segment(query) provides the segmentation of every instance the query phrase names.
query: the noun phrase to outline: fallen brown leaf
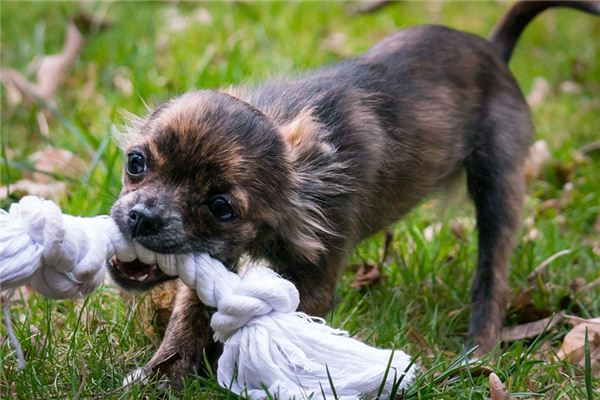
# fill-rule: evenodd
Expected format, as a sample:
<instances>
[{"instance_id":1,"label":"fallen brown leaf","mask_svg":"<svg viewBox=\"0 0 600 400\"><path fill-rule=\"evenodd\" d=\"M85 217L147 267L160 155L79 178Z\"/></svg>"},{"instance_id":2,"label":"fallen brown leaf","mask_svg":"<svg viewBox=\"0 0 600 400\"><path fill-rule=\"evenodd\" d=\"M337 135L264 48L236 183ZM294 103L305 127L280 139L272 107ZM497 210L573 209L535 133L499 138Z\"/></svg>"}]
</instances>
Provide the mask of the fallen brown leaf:
<instances>
[{"instance_id":1,"label":"fallen brown leaf","mask_svg":"<svg viewBox=\"0 0 600 400\"><path fill-rule=\"evenodd\" d=\"M69 71L79 56L84 40L82 35L73 22L67 26L67 33L63 48L61 53L41 57L37 63L36 82L32 83L28 80L18 71L8 68L4 68L0 70L0 79L11 93L11 98L13 102L19 100L14 91L16 90L20 91L22 97L30 100L34 100L40 98L47 102L52 103L55 93L62 83L66 80Z\"/></svg>"},{"instance_id":2,"label":"fallen brown leaf","mask_svg":"<svg viewBox=\"0 0 600 400\"><path fill-rule=\"evenodd\" d=\"M473 230L474 224L474 219L467 217L460 217L453 220L451 228L453 233L457 239L462 240L467 240L471 231Z\"/></svg>"},{"instance_id":3,"label":"fallen brown leaf","mask_svg":"<svg viewBox=\"0 0 600 400\"><path fill-rule=\"evenodd\" d=\"M206 8L202 7L199 7L194 10L193 15L194 20L201 25L210 25L213 21L213 17L212 15Z\"/></svg>"},{"instance_id":4,"label":"fallen brown leaf","mask_svg":"<svg viewBox=\"0 0 600 400\"><path fill-rule=\"evenodd\" d=\"M590 354L591 358L592 370L597 376L600 376L600 318L594 318L586 320L578 318L574 320L576 324L574 328L568 332L563 341L563 343L557 354L558 359L567 361L583 366L585 361L585 333L587 328L590 350Z\"/></svg>"},{"instance_id":5,"label":"fallen brown leaf","mask_svg":"<svg viewBox=\"0 0 600 400\"><path fill-rule=\"evenodd\" d=\"M130 71L125 68L119 68L112 81L115 88L122 94L127 97L132 95L134 91L134 86L130 78Z\"/></svg>"},{"instance_id":6,"label":"fallen brown leaf","mask_svg":"<svg viewBox=\"0 0 600 400\"><path fill-rule=\"evenodd\" d=\"M549 161L551 156L547 142L543 140L538 140L530 146L528 155L525 161L524 170L524 174L527 181L531 181L539 177L543 168L547 163Z\"/></svg>"},{"instance_id":7,"label":"fallen brown leaf","mask_svg":"<svg viewBox=\"0 0 600 400\"><path fill-rule=\"evenodd\" d=\"M559 85L559 87L560 91L564 93L578 94L582 92L582 85L573 81L568 80L563 82Z\"/></svg>"},{"instance_id":8,"label":"fallen brown leaf","mask_svg":"<svg viewBox=\"0 0 600 400\"><path fill-rule=\"evenodd\" d=\"M85 163L75 154L65 149L51 147L43 150L37 151L29 156L29 160L34 167L34 171L24 173L23 177L38 183L50 183L52 179L49 174L57 174L65 177L76 178L80 176L85 171Z\"/></svg>"},{"instance_id":9,"label":"fallen brown leaf","mask_svg":"<svg viewBox=\"0 0 600 400\"><path fill-rule=\"evenodd\" d=\"M510 342L535 337L545 331L548 331L564 318L564 313L559 313L550 317L544 318L540 320L514 326L508 326L503 328L501 335L501 341Z\"/></svg>"},{"instance_id":10,"label":"fallen brown leaf","mask_svg":"<svg viewBox=\"0 0 600 400\"><path fill-rule=\"evenodd\" d=\"M23 172L23 179L0 188L0 199L4 199L11 195L19 198L25 195L33 195L47 198L58 201L66 195L67 185L63 182L54 180L51 174L74 178L80 176L85 169L85 163L73 153L64 149L50 147L46 149L35 152L28 158L34 170Z\"/></svg>"},{"instance_id":11,"label":"fallen brown leaf","mask_svg":"<svg viewBox=\"0 0 600 400\"><path fill-rule=\"evenodd\" d=\"M330 32L323 40L320 46L321 50L328 51L340 56L345 56L349 55L349 51L346 45L348 41L348 38L346 34L342 32Z\"/></svg>"},{"instance_id":12,"label":"fallen brown leaf","mask_svg":"<svg viewBox=\"0 0 600 400\"><path fill-rule=\"evenodd\" d=\"M394 3L394 0L361 0L354 6L348 9L347 13L351 16L354 16L373 13L384 8L386 6Z\"/></svg>"},{"instance_id":13,"label":"fallen brown leaf","mask_svg":"<svg viewBox=\"0 0 600 400\"><path fill-rule=\"evenodd\" d=\"M489 374L490 398L490 400L510 400L510 396L506 390L504 385L496 374L493 372Z\"/></svg>"},{"instance_id":14,"label":"fallen brown leaf","mask_svg":"<svg viewBox=\"0 0 600 400\"><path fill-rule=\"evenodd\" d=\"M37 81L37 91L40 97L48 101L53 98L59 86L66 80L69 71L79 56L84 40L82 35L77 28L74 23L70 23L67 28L67 35L64 43L62 52L58 54L49 55L42 58L36 75Z\"/></svg>"},{"instance_id":15,"label":"fallen brown leaf","mask_svg":"<svg viewBox=\"0 0 600 400\"><path fill-rule=\"evenodd\" d=\"M358 290L365 288L375 283L379 282L381 278L381 274L377 265L368 263L362 263L359 267L356 273L354 282L351 284L351 288Z\"/></svg>"},{"instance_id":16,"label":"fallen brown leaf","mask_svg":"<svg viewBox=\"0 0 600 400\"><path fill-rule=\"evenodd\" d=\"M539 105L544 102L545 99L550 92L551 87L548 81L544 78L540 77L536 77L533 82L532 88L527 98L527 102L531 108Z\"/></svg>"},{"instance_id":17,"label":"fallen brown leaf","mask_svg":"<svg viewBox=\"0 0 600 400\"><path fill-rule=\"evenodd\" d=\"M435 223L433 224L428 226L424 229L423 234L424 239L428 242L432 242L435 236L436 235L440 232L442 227L441 223Z\"/></svg>"},{"instance_id":18,"label":"fallen brown leaf","mask_svg":"<svg viewBox=\"0 0 600 400\"><path fill-rule=\"evenodd\" d=\"M46 198L58 202L66 194L66 184L63 182L39 183L27 179L23 179L8 185L0 187L0 199L5 199L12 195L18 198L28 195L32 195Z\"/></svg>"},{"instance_id":19,"label":"fallen brown leaf","mask_svg":"<svg viewBox=\"0 0 600 400\"><path fill-rule=\"evenodd\" d=\"M410 327L407 333L407 339L416 346L419 351L425 354L426 357L430 358L434 358L434 353L431 347L427 341L417 329Z\"/></svg>"}]
</instances>

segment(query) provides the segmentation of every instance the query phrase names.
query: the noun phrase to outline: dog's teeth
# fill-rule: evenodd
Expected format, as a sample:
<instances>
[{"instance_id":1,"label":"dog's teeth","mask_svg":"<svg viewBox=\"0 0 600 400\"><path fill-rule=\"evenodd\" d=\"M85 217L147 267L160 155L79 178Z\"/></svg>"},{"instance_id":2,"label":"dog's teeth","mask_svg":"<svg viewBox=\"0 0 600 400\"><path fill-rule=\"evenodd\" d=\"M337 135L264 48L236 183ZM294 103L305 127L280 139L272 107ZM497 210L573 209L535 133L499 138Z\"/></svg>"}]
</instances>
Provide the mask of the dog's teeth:
<instances>
[{"instance_id":1,"label":"dog's teeth","mask_svg":"<svg viewBox=\"0 0 600 400\"><path fill-rule=\"evenodd\" d=\"M143 275L134 279L138 280L136 281L142 282L146 280L146 279L149 275L150 274L145 274Z\"/></svg>"}]
</instances>

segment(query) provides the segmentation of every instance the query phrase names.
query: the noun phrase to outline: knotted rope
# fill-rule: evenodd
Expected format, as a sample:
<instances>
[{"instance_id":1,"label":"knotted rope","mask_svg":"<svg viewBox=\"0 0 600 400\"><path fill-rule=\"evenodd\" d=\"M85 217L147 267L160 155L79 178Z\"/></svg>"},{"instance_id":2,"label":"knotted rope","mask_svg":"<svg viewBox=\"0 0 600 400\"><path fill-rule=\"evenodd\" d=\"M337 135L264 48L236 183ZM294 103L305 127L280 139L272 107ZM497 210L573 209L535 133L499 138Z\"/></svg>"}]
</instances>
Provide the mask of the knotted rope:
<instances>
[{"instance_id":1,"label":"knotted rope","mask_svg":"<svg viewBox=\"0 0 600 400\"><path fill-rule=\"evenodd\" d=\"M216 338L224 344L224 351L218 363L217 378L220 385L252 399L265 399L265 389L280 399L316 397L355 399L374 396L382 386L383 394L390 393L395 385L402 389L413 380L416 368L412 365L409 356L402 352L372 348L347 336L346 332L328 327L321 320L296 312L300 297L295 286L267 267L255 264L240 276L226 269L222 263L206 254L158 254L125 240L113 220L108 217L80 218L62 214L54 203L34 197L27 197L10 207L10 212L0 211L0 290L7 290L29 282L39 292L51 298L69 298L88 294L102 282L106 261L115 255L120 261L153 260L164 273L178 277L187 285L195 290L203 303L217 309L210 322Z\"/></svg>"}]
</instances>

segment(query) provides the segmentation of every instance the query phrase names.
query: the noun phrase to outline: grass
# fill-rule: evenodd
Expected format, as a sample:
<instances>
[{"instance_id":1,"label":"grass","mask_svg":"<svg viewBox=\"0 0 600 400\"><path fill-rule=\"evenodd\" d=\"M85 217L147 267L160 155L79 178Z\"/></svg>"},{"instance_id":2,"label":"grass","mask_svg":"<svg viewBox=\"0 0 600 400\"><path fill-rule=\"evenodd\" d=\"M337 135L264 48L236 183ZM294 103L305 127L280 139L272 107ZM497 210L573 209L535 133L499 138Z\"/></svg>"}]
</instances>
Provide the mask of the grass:
<instances>
[{"instance_id":1,"label":"grass","mask_svg":"<svg viewBox=\"0 0 600 400\"><path fill-rule=\"evenodd\" d=\"M36 105L12 107L2 93L1 184L14 183L31 169L27 156L49 145L68 149L79 155L88 167L82 178L65 179L69 190L60 203L65 212L88 215L108 212L120 189L121 155L111 135L123 121L121 110L144 113L146 103L153 104L196 87L220 87L241 82L258 82L268 76L305 70L359 53L397 28L434 22L486 36L508 5L496 3L402 3L374 14L350 18L345 13L346 3L258 3L247 2L168 5L164 3L1 3L1 65L23 70L37 55L60 51L67 20L82 10L106 15L114 24L107 31L89 33L83 52L57 97L57 108L49 122L50 137L41 136L36 119ZM534 21L520 41L510 66L525 93L529 93L537 76L550 82L550 94L533 111L537 139L547 140L553 159L528 188L524 219L526 226L520 233L512 260L511 283L515 293L526 285L527 274L551 255L568 248L572 252L555 260L537 281L531 296L535 307L557 313L563 308L584 318L600 316L600 288L574 294L570 287L580 277L589 282L599 277L600 240L593 226L600 212L600 156L596 150L581 157L575 150L600 138L600 24L597 19L569 10L552 10ZM459 365L469 317L469 288L476 258L476 233L473 228L472 208L461 194L450 208L446 202L427 201L392 228L394 235L389 258L382 266L384 281L363 292L351 289L352 271L343 275L338 292L339 301L329 322L374 345L399 348L418 356L424 375L405 397L477 399L488 397L487 379ZM148 330L145 298L125 303L113 287L104 286L85 300L50 301L34 295L13 303L14 328L23 346L28 366L19 372L13 350L5 340L0 341L0 398L157 398L158 385L134 386L129 392L119 389L125 373L149 360L159 342ZM503 344L485 364L495 370L514 397L562 399L588 398L598 392L600 381L576 365L547 359L542 355L557 349L569 326L562 323L533 340ZM188 379L182 393L165 393L167 398L222 399L233 397L217 387L214 380ZM379 234L358 247L348 263L378 262L384 238ZM181 32L168 27L175 14L189 22ZM458 217L468 221L460 238L451 226ZM212 21L202 24L196 17L200 6L208 11ZM132 82L132 94L115 84L115 76ZM575 81L578 93L561 90L561 82ZM424 233L439 221L443 222L432 238ZM515 324L524 316L511 312L507 322ZM539 234L531 240L534 228ZM6 207L14 198L2 202Z\"/></svg>"}]
</instances>

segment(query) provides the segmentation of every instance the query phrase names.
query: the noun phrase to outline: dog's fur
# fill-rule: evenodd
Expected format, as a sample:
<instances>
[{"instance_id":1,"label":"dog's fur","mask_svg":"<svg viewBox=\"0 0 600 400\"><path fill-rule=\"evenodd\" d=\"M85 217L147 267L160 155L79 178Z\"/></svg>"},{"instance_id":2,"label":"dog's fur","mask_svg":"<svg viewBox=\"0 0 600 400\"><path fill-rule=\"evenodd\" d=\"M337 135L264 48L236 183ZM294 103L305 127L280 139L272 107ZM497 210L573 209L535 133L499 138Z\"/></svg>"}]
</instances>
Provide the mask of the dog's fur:
<instances>
[{"instance_id":1,"label":"dog's fur","mask_svg":"<svg viewBox=\"0 0 600 400\"><path fill-rule=\"evenodd\" d=\"M174 253L205 251L235 266L242 255L265 259L284 276L294 282L301 293L301 310L320 316L331 308L337 279L354 244L393 223L423 199L446 186L461 170L466 170L468 190L476 206L479 243L479 257L472 291L473 311L468 335L482 353L494 347L502 326L507 300L507 265L519 220L524 191L523 165L532 133L529 109L507 65L516 40L529 21L545 8L561 5L598 13L598 6L585 2L528 2L515 5L488 40L441 26L417 26L393 34L359 57L296 77L275 79L259 87L222 92L205 90L187 93L154 109L147 118L138 120L126 140L127 153L137 152L147 160L147 171L137 176L125 175L123 193L111 212L125 234L131 235L127 220L132 207L141 204L159 219L158 225L133 238L155 252ZM180 354L172 369L176 381L197 366L206 347L217 353L208 324L210 311L200 304L194 292L181 285L174 311L162 345L147 367L150 371L175 352ZM233 205L237 217L224 222L213 216L207 202L216 195L226 196ZM145 282L127 280L113 268L113 277L126 288L147 289L160 280Z\"/></svg>"}]
</instances>

